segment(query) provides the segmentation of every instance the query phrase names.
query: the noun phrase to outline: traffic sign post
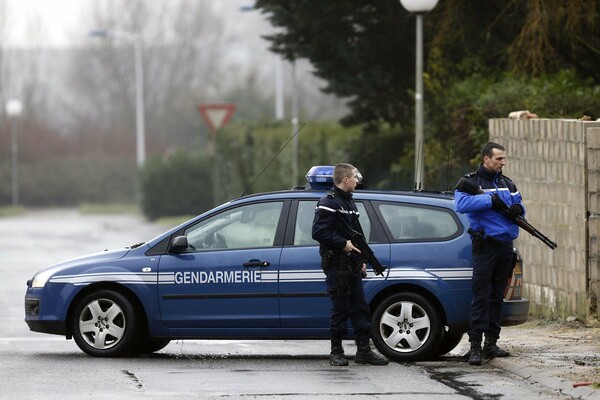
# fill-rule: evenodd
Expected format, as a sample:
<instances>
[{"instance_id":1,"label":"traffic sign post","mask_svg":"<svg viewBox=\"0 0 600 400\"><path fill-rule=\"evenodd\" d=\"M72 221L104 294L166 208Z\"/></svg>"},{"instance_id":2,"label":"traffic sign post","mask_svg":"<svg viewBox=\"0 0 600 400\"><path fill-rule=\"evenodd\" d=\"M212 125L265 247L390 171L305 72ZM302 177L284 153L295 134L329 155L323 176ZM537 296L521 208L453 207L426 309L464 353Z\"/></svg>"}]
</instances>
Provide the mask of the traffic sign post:
<instances>
[{"instance_id":1,"label":"traffic sign post","mask_svg":"<svg viewBox=\"0 0 600 400\"><path fill-rule=\"evenodd\" d=\"M230 120L236 108L235 104L231 103L217 103L215 104L200 104L198 107L200 114L210 130L212 135L214 136L218 130L224 127Z\"/></svg>"},{"instance_id":2,"label":"traffic sign post","mask_svg":"<svg viewBox=\"0 0 600 400\"><path fill-rule=\"evenodd\" d=\"M210 136L208 146L208 155L212 158L215 165L217 164L216 139L216 133L229 122L236 108L234 103L218 103L214 104L200 104L198 107L200 114L210 130ZM218 204L217 188L218 168L213 168L213 202L215 206Z\"/></svg>"}]
</instances>

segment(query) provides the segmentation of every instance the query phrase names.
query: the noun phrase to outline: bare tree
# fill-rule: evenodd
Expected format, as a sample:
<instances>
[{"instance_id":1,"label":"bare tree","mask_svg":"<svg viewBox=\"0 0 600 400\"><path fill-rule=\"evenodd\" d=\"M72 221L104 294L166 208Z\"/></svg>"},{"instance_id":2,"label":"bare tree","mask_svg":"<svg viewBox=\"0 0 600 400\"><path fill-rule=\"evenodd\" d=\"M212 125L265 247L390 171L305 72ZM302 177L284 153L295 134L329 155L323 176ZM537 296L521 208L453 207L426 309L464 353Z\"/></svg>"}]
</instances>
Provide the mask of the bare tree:
<instances>
[{"instance_id":1,"label":"bare tree","mask_svg":"<svg viewBox=\"0 0 600 400\"><path fill-rule=\"evenodd\" d=\"M171 142L182 144L192 136L200 123L195 106L197 101L216 87L219 80L219 64L223 38L221 23L204 3L190 0L175 0L156 2L149 2L141 0L113 0L97 4L85 18L89 27L136 33L141 34L143 45L144 83L144 99L148 142L162 148ZM113 37L102 40L90 38L87 46L74 53L67 82L73 95L65 100L65 108L71 111L70 130L80 133L92 130L117 132L133 141L134 119L134 100L135 96L133 44Z\"/></svg>"}]
</instances>

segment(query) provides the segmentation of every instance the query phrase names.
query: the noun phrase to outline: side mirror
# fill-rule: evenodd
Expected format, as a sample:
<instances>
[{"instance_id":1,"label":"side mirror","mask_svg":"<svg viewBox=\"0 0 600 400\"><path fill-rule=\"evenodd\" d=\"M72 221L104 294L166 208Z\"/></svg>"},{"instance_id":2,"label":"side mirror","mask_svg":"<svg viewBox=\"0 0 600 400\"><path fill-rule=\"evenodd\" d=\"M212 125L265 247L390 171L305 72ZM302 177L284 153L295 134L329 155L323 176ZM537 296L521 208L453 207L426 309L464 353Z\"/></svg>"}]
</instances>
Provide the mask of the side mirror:
<instances>
[{"instance_id":1,"label":"side mirror","mask_svg":"<svg viewBox=\"0 0 600 400\"><path fill-rule=\"evenodd\" d=\"M185 236L178 236L173 239L173 240L170 247L170 251L173 252L181 252L185 251L188 247L189 246L187 237Z\"/></svg>"}]
</instances>

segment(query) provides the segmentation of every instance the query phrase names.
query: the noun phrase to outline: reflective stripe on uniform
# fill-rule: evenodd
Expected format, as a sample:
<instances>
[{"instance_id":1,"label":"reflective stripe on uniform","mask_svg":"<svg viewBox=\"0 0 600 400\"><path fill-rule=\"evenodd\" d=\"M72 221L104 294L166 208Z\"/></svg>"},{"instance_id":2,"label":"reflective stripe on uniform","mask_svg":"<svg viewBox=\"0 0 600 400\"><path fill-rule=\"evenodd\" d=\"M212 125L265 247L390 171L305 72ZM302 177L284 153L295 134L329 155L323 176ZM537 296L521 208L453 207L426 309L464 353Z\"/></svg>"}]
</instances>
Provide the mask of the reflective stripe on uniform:
<instances>
[{"instance_id":1,"label":"reflective stripe on uniform","mask_svg":"<svg viewBox=\"0 0 600 400\"><path fill-rule=\"evenodd\" d=\"M315 208L325 210L331 212L339 212L343 214L352 214L359 215L359 213L358 211L350 210L350 211L342 209L334 209L321 205L319 205Z\"/></svg>"}]
</instances>

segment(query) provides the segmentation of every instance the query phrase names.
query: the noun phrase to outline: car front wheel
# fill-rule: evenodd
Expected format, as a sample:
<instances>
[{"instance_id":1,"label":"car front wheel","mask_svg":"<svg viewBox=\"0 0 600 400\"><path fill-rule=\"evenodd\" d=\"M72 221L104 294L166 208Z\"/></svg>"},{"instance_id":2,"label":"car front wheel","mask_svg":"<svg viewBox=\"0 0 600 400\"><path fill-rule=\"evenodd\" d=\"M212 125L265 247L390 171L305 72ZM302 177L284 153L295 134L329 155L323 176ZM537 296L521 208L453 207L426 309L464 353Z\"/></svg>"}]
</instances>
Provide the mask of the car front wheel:
<instances>
[{"instance_id":1,"label":"car front wheel","mask_svg":"<svg viewBox=\"0 0 600 400\"><path fill-rule=\"evenodd\" d=\"M414 293L401 293L389 297L379 304L373 315L373 342L380 352L390 359L401 362L406 361L416 361L429 359L434 356L442 338L442 332L441 317L436 309L421 295Z\"/></svg>"},{"instance_id":2,"label":"car front wheel","mask_svg":"<svg viewBox=\"0 0 600 400\"><path fill-rule=\"evenodd\" d=\"M134 307L128 299L120 293L110 290L100 290L85 297L78 303L72 321L73 338L82 351L92 356L105 357L117 357L127 355L133 351L139 324L136 320Z\"/></svg>"}]
</instances>

